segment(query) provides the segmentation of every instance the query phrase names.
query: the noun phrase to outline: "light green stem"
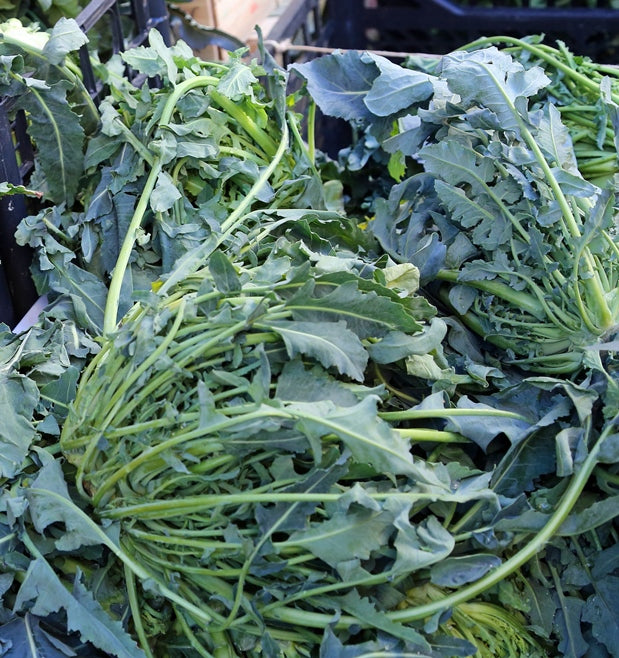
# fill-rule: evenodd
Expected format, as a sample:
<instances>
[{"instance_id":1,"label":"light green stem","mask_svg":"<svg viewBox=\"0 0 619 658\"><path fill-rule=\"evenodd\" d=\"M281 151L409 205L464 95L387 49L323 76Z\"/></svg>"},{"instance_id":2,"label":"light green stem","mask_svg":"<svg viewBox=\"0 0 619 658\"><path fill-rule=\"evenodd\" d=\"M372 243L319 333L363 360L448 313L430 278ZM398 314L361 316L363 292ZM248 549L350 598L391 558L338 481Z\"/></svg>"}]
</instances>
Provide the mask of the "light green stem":
<instances>
[{"instance_id":1,"label":"light green stem","mask_svg":"<svg viewBox=\"0 0 619 658\"><path fill-rule=\"evenodd\" d=\"M213 620L204 610L190 603L156 578L157 577L136 562L113 541L108 536L99 525L94 522L89 516L69 499L62 495L52 490L36 488L28 488L29 495L40 495L52 505L68 508L73 516L79 518L81 527L87 530L90 536L97 537L101 544L105 546L142 581L148 581L156 584L159 593L166 598L175 603L205 624L209 624Z\"/></svg>"},{"instance_id":2,"label":"light green stem","mask_svg":"<svg viewBox=\"0 0 619 658\"><path fill-rule=\"evenodd\" d=\"M563 497L547 523L523 548L499 566L477 581L440 600L424 605L394 612L390 614L392 620L405 623L424 618L470 600L502 581L541 551L549 540L555 535L570 513L577 502L591 474L597 463L599 453L606 438L611 435L616 420L609 423L594 445L578 471L573 477Z\"/></svg>"},{"instance_id":3,"label":"light green stem","mask_svg":"<svg viewBox=\"0 0 619 658\"><path fill-rule=\"evenodd\" d=\"M156 155L152 162L152 167L124 238L113 272L108 293L104 312L103 329L104 336L111 333L116 329L122 283L127 270L138 232L149 205L151 195L163 166L162 155ZM169 123L177 103L180 98L191 90L199 87L217 84L218 79L212 76L197 76L181 83L177 86L167 100L162 112L158 127L165 128Z\"/></svg>"},{"instance_id":4,"label":"light green stem","mask_svg":"<svg viewBox=\"0 0 619 658\"><path fill-rule=\"evenodd\" d=\"M427 604L389 612L387 615L392 621L404 624L427 618L469 601L505 579L540 552L548 541L555 535L570 513L577 502L597 462L598 456L606 438L612 434L618 418L614 418L607 426L596 442L579 470L573 477L563 497L547 523L528 544L498 567L477 581L457 591L450 595ZM281 607L272 611L272 616L281 621L299 626L325 627L333 622L332 617L323 613L313 612L291 608ZM354 625L367 626L367 622L363 622L351 615L341 615L335 624L335 628L348 628Z\"/></svg>"}]
</instances>

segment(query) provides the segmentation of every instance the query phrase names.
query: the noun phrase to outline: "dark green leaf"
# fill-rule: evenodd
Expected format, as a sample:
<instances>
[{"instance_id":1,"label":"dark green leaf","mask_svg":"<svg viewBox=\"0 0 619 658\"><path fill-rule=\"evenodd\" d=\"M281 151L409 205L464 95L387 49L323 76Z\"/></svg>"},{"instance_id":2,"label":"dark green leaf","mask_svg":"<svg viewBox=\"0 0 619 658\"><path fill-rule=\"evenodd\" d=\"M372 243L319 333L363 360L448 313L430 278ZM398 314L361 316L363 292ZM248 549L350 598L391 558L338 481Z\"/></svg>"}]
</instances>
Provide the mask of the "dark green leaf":
<instances>
[{"instance_id":1,"label":"dark green leaf","mask_svg":"<svg viewBox=\"0 0 619 658\"><path fill-rule=\"evenodd\" d=\"M241 289L240 279L235 268L229 259L219 250L215 250L209 258L209 270L216 287L220 292L229 293Z\"/></svg>"},{"instance_id":2,"label":"dark green leaf","mask_svg":"<svg viewBox=\"0 0 619 658\"><path fill-rule=\"evenodd\" d=\"M616 650L617 637L619 637L619 577L608 575L602 579L595 582L595 592L587 600L582 611L582 621L592 624L593 636L605 645L611 656Z\"/></svg>"},{"instance_id":3,"label":"dark green leaf","mask_svg":"<svg viewBox=\"0 0 619 658\"><path fill-rule=\"evenodd\" d=\"M614 519L619 513L619 495L607 497L601 500L596 501L584 509L572 512L557 531L560 536L569 536L583 534L605 523Z\"/></svg>"},{"instance_id":4,"label":"dark green leaf","mask_svg":"<svg viewBox=\"0 0 619 658\"><path fill-rule=\"evenodd\" d=\"M78 189L80 179L83 169L83 150L84 133L78 117L70 108L66 98L68 83L59 82L45 89L38 89L31 87L18 100L18 105L28 113L30 121L29 132L37 148L37 163L45 177L46 189L42 190L46 197L56 203L66 202L71 203Z\"/></svg>"},{"instance_id":5,"label":"dark green leaf","mask_svg":"<svg viewBox=\"0 0 619 658\"><path fill-rule=\"evenodd\" d=\"M47 658L63 658L77 655L71 646L65 643L58 637L44 630L40 624L41 618L27 613L23 616L15 617L0 627L0 647L3 658L39 658L43 655Z\"/></svg>"},{"instance_id":6,"label":"dark green leaf","mask_svg":"<svg viewBox=\"0 0 619 658\"><path fill-rule=\"evenodd\" d=\"M51 613L62 610L66 611L68 630L79 632L82 639L118 658L144 658L144 654L126 632L119 621L112 620L77 578L72 592L67 589L48 562L41 557L32 561L16 598L15 609L19 611L30 607L32 614L45 617Z\"/></svg>"},{"instance_id":7,"label":"dark green leaf","mask_svg":"<svg viewBox=\"0 0 619 658\"><path fill-rule=\"evenodd\" d=\"M438 585L448 587L459 587L467 583L476 581L484 575L490 570L497 567L501 564L501 560L498 556L492 555L481 554L479 555L468 555L460 557L450 557L432 566L431 571L431 581Z\"/></svg>"},{"instance_id":8,"label":"dark green leaf","mask_svg":"<svg viewBox=\"0 0 619 658\"><path fill-rule=\"evenodd\" d=\"M309 92L320 109L325 115L342 118L352 121L368 120L373 116L365 103L365 99L379 73L373 56L353 51L349 51L336 55L326 55L301 64L296 63L291 65L291 69L305 78Z\"/></svg>"},{"instance_id":9,"label":"dark green leaf","mask_svg":"<svg viewBox=\"0 0 619 658\"><path fill-rule=\"evenodd\" d=\"M428 98L433 92L432 78L428 74L404 68L383 57L374 55L374 61L380 70L380 74L374 82L365 99L366 106L375 115L379 117L393 115Z\"/></svg>"},{"instance_id":10,"label":"dark green leaf","mask_svg":"<svg viewBox=\"0 0 619 658\"><path fill-rule=\"evenodd\" d=\"M558 648L560 655L566 658L580 658L586 654L588 646L582 635L582 629L580 621L585 603L582 599L572 596L564 596L560 595L560 604L555 621L555 628L560 638Z\"/></svg>"},{"instance_id":11,"label":"dark green leaf","mask_svg":"<svg viewBox=\"0 0 619 658\"><path fill-rule=\"evenodd\" d=\"M409 649L423 652L429 649L428 641L416 630L412 627L394 622L386 615L375 607L368 598L362 598L356 590L352 590L345 595L337 599L340 604L345 611L353 615L360 620L377 628L394 637L401 638L406 642Z\"/></svg>"}]
</instances>

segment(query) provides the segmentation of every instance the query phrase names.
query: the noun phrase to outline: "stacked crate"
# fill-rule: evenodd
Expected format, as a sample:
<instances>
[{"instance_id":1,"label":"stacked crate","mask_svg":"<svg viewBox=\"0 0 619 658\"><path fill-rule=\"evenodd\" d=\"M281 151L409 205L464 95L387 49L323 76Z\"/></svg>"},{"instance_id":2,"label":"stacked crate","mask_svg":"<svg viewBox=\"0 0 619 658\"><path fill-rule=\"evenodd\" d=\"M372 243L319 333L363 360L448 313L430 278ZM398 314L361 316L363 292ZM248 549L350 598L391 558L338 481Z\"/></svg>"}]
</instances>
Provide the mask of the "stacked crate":
<instances>
[{"instance_id":1,"label":"stacked crate","mask_svg":"<svg viewBox=\"0 0 619 658\"><path fill-rule=\"evenodd\" d=\"M619 3L615 0L328 0L327 16L330 26L330 46L341 48L366 49L439 54L448 52L480 37L497 35L520 37L535 34L544 34L549 43L561 39L575 54L588 55L600 63L616 63L619 59Z\"/></svg>"}]
</instances>

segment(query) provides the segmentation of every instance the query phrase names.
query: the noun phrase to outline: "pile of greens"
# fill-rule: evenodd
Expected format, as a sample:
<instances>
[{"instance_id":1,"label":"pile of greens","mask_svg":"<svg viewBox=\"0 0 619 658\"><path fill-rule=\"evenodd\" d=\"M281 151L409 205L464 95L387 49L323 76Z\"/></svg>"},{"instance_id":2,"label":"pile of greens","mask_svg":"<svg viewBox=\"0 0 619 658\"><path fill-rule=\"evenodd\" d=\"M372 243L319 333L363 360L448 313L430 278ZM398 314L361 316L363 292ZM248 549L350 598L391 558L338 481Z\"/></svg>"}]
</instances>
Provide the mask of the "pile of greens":
<instances>
[{"instance_id":1,"label":"pile of greens","mask_svg":"<svg viewBox=\"0 0 619 658\"><path fill-rule=\"evenodd\" d=\"M365 202L369 207L369 228L386 252L399 261L416 263L428 288L480 336L500 348L499 360L545 374L568 374L581 369L589 346L612 339L616 331L619 311L617 258L619 254L613 180L605 178L600 188L580 174L572 134L582 128L564 124L558 102L545 88L552 82L541 67L521 62L507 52L491 46L448 54L432 66L432 71L401 67L369 54L333 55L296 67L323 112L357 124L364 137L345 155L361 173L369 157L383 164L382 172L367 172L379 182ZM611 80L597 84L598 103L605 108L604 118L616 119L617 106L611 94ZM576 84L565 74L564 85Z\"/></svg>"},{"instance_id":2,"label":"pile of greens","mask_svg":"<svg viewBox=\"0 0 619 658\"><path fill-rule=\"evenodd\" d=\"M154 31L148 43L95 67L109 94L98 109L85 101L71 56L81 39L76 24L66 20L35 51L17 39L1 41L3 87L28 114L38 160L28 188L0 187L0 194L33 193L37 199L16 236L35 250L34 281L49 303L33 326L22 334L0 333L4 422L0 434L0 638L5 655L156 657L450 656L616 656L616 516L619 394L612 332L594 332L566 300L573 294L588 305L586 319L602 322L603 302L615 312L614 189L583 178L569 152L568 130L542 99L541 70L522 66L496 49L456 53L415 71L367 54L342 53L293 66L322 110L354 121L360 137L335 161L314 149L312 118L294 111L305 90L288 95L289 75L262 52L262 62L245 60L241 50L224 63L200 62L183 42L168 49ZM493 238L527 264L545 244L543 236L532 233L527 213L543 220L538 229L567 228L528 277L545 292L525 305L548 357L539 375L529 374L530 353L488 345L442 304L467 295L460 280L443 295L457 267L490 252ZM500 71L512 98L508 108L449 90L448 66ZM543 307L584 326L567 351L556 350L560 327L544 328ZM467 307L498 315L481 295L489 285L502 292L508 286L489 279ZM570 270L564 252L569 235L583 255ZM547 163L546 129L555 138L558 163ZM481 210L473 238L457 224ZM557 299L547 299L562 277L572 282ZM479 199L492 201L500 237ZM610 261L604 276L588 277L603 258ZM54 135L37 130L42 117L51 117ZM512 273L515 297L528 299ZM535 143L544 161L529 157ZM582 235L571 237L571 217Z\"/></svg>"}]
</instances>

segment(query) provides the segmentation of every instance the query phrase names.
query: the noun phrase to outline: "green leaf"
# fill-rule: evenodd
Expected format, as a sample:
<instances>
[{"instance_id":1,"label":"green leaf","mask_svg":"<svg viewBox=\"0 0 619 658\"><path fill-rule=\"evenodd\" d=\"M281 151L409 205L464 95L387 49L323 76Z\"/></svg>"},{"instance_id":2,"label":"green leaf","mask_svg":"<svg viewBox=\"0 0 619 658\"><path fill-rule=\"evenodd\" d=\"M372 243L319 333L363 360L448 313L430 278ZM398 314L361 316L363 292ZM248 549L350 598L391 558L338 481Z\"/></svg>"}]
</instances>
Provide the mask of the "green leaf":
<instances>
[{"instance_id":1,"label":"green leaf","mask_svg":"<svg viewBox=\"0 0 619 658\"><path fill-rule=\"evenodd\" d=\"M448 139L424 147L419 153L426 170L437 177L435 187L438 197L449 212L450 220L462 228L473 229L470 235L471 243L488 251L488 260L493 252L508 244L513 233L522 240L525 229L520 227L524 220L518 217L536 216L537 212L531 202L521 199L522 193L514 178L508 175L498 166L497 159L491 150L475 149L464 140Z\"/></svg>"},{"instance_id":2,"label":"green leaf","mask_svg":"<svg viewBox=\"0 0 619 658\"><path fill-rule=\"evenodd\" d=\"M0 475L4 477L13 477L19 473L32 443L36 436L36 432L32 421L33 413L39 398L39 392L34 381L20 374L3 369L0 373L0 416L2 420L0 427Z\"/></svg>"},{"instance_id":3,"label":"green leaf","mask_svg":"<svg viewBox=\"0 0 619 658\"><path fill-rule=\"evenodd\" d=\"M355 559L368 560L375 551L380 551L387 542L392 531L393 515L383 510L358 509L350 510L338 511L330 518L324 521L312 524L306 529L295 532L287 539L286 544L307 550L337 570L339 564Z\"/></svg>"},{"instance_id":4,"label":"green leaf","mask_svg":"<svg viewBox=\"0 0 619 658\"><path fill-rule=\"evenodd\" d=\"M430 649L428 642L419 632L412 627L403 625L393 621L383 612L378 609L368 598L362 598L356 590L352 590L343 596L335 598L344 610L366 624L383 631L389 635L400 638L406 641L409 650L415 650L421 652L426 651Z\"/></svg>"},{"instance_id":5,"label":"green leaf","mask_svg":"<svg viewBox=\"0 0 619 658\"><path fill-rule=\"evenodd\" d=\"M371 337L380 338L390 331L399 331L413 333L421 328L414 318L408 313L402 305L393 301L387 297L380 296L373 291L360 292L356 281L346 281L334 288L332 292L321 296L313 296L314 288L310 285L306 285L286 303L286 307L292 310L294 319L298 321L311 321L338 320L344 321L348 329L356 333L360 340Z\"/></svg>"},{"instance_id":6,"label":"green leaf","mask_svg":"<svg viewBox=\"0 0 619 658\"><path fill-rule=\"evenodd\" d=\"M394 543L397 552L397 556L393 569L396 574L404 574L413 572L445 560L453 552L455 545L454 538L441 524L435 516L429 514L419 523L410 523L411 503L402 503L393 525L399 530Z\"/></svg>"},{"instance_id":7,"label":"green leaf","mask_svg":"<svg viewBox=\"0 0 619 658\"><path fill-rule=\"evenodd\" d=\"M77 631L83 640L90 642L96 647L118 658L144 658L144 654L122 627L122 623L111 619L81 583L78 576L74 583L73 593L68 590L48 562L41 556L31 562L17 595L15 603L15 611L28 609L32 614L46 617L52 613L63 610L67 613L67 626L70 631Z\"/></svg>"},{"instance_id":8,"label":"green leaf","mask_svg":"<svg viewBox=\"0 0 619 658\"><path fill-rule=\"evenodd\" d=\"M371 358L374 362L384 364L393 363L411 356L412 355L422 355L427 356L427 352L420 350L421 345L427 345L429 332L425 329L418 334L412 335L401 332L391 332L378 341L367 346ZM430 348L433 349L439 345L438 343ZM439 323L443 320L437 319ZM433 326L437 327L433 321Z\"/></svg>"},{"instance_id":9,"label":"green leaf","mask_svg":"<svg viewBox=\"0 0 619 658\"><path fill-rule=\"evenodd\" d=\"M464 103L470 106L477 104L490 109L496 115L498 123L502 130L519 132L520 122L527 111L526 104L521 102L534 95L549 84L550 80L539 66L525 69L523 65L515 60L508 54L494 47L471 52L453 52L442 59L441 75L447 80L450 89L461 96Z\"/></svg>"},{"instance_id":10,"label":"green leaf","mask_svg":"<svg viewBox=\"0 0 619 658\"><path fill-rule=\"evenodd\" d=\"M39 383L41 394L54 406L53 410L56 417L64 418L67 412L67 407L74 399L81 368L71 365L64 370L58 377L46 384ZM42 431L39 426L39 431Z\"/></svg>"},{"instance_id":11,"label":"green leaf","mask_svg":"<svg viewBox=\"0 0 619 658\"><path fill-rule=\"evenodd\" d=\"M297 358L285 363L278 377L275 394L276 398L285 401L292 401L309 402L325 400L333 402L337 406L343 407L355 405L359 400L353 389L345 383L331 376L320 366L316 366L310 369L306 369L301 359Z\"/></svg>"},{"instance_id":12,"label":"green leaf","mask_svg":"<svg viewBox=\"0 0 619 658\"><path fill-rule=\"evenodd\" d=\"M448 185L441 180L436 181L436 190L439 198L455 220L465 228L473 228L473 239L474 243L485 249L492 250L505 243L511 238L512 226L488 198L483 196L475 197L458 187Z\"/></svg>"},{"instance_id":13,"label":"green leaf","mask_svg":"<svg viewBox=\"0 0 619 658\"><path fill-rule=\"evenodd\" d=\"M534 581L526 585L523 594L523 598L531 624L542 637L549 638L552 631L553 624L556 607L553 601L552 590L545 583L543 584Z\"/></svg>"},{"instance_id":14,"label":"green leaf","mask_svg":"<svg viewBox=\"0 0 619 658\"><path fill-rule=\"evenodd\" d=\"M41 197L42 195L39 191L31 190L22 185L14 185L11 183L4 181L0 183L0 197L12 195L24 195L34 197Z\"/></svg>"},{"instance_id":15,"label":"green leaf","mask_svg":"<svg viewBox=\"0 0 619 658\"><path fill-rule=\"evenodd\" d=\"M520 441L531 431L532 423L523 419L495 416L484 413L488 411L492 413L493 407L482 403L478 403L464 395L458 402L458 408L470 410L471 414L449 418L446 425L446 429L463 435L472 440L485 451L493 439L503 432L513 444Z\"/></svg>"},{"instance_id":16,"label":"green leaf","mask_svg":"<svg viewBox=\"0 0 619 658\"><path fill-rule=\"evenodd\" d=\"M151 78L162 75L164 65L156 50L152 47L144 46L136 46L121 53L122 59L134 70Z\"/></svg>"},{"instance_id":17,"label":"green leaf","mask_svg":"<svg viewBox=\"0 0 619 658\"><path fill-rule=\"evenodd\" d=\"M227 256L221 250L216 250L210 255L208 263L209 271L216 287L220 292L227 293L240 290L241 284L239 276L234 266Z\"/></svg>"},{"instance_id":18,"label":"green leaf","mask_svg":"<svg viewBox=\"0 0 619 658\"><path fill-rule=\"evenodd\" d=\"M42 50L43 54L52 64L60 64L69 53L77 50L82 46L88 43L88 38L85 32L81 29L76 21L72 18L61 17L52 28L49 39Z\"/></svg>"},{"instance_id":19,"label":"green leaf","mask_svg":"<svg viewBox=\"0 0 619 658\"><path fill-rule=\"evenodd\" d=\"M22 616L14 618L0 626L0 637L2 637L3 649L3 658L40 658L44 656L48 658L64 658L77 655L69 645L64 643L58 636L60 634L50 632L48 623L45 631L41 625L42 619L34 615L27 613ZM71 638L64 638L68 641Z\"/></svg>"},{"instance_id":20,"label":"green leaf","mask_svg":"<svg viewBox=\"0 0 619 658\"><path fill-rule=\"evenodd\" d=\"M565 658L580 658L585 655L589 647L582 634L582 629L580 621L585 602L581 599L574 596L564 596L559 592L559 607L555 619L555 628L560 638L557 649L561 652L560 655Z\"/></svg>"},{"instance_id":21,"label":"green leaf","mask_svg":"<svg viewBox=\"0 0 619 658\"><path fill-rule=\"evenodd\" d=\"M368 229L378 240L383 250L399 263L412 263L419 269L421 280L431 280L440 269L444 267L447 248L436 233L429 233L429 218L437 215L440 211L435 189L435 177L428 173L419 173L390 188L387 200L379 198L375 203L375 217L368 225Z\"/></svg>"},{"instance_id":22,"label":"green leaf","mask_svg":"<svg viewBox=\"0 0 619 658\"><path fill-rule=\"evenodd\" d=\"M375 396L367 396L355 406L340 408L326 402L318 403L292 403L289 408L301 419L296 423L307 435L319 438L327 434L334 434L342 440L357 462L370 465L377 471L386 475L393 474L407 475L415 482L445 491L451 490L451 482L446 470L440 465L434 467L422 461L418 461L411 455L409 442L401 437L389 424L378 417Z\"/></svg>"},{"instance_id":23,"label":"green leaf","mask_svg":"<svg viewBox=\"0 0 619 658\"><path fill-rule=\"evenodd\" d=\"M581 178L577 162L569 129L562 121L560 112L553 103L544 106L544 113L540 125L538 136L538 143L551 163L565 172L569 172ZM589 196L592 192L592 186L589 187Z\"/></svg>"},{"instance_id":24,"label":"green leaf","mask_svg":"<svg viewBox=\"0 0 619 658\"><path fill-rule=\"evenodd\" d=\"M118 140L110 138L110 132L102 132L89 140L87 146L84 162L84 168L87 169L91 167L95 167L111 158L116 151L118 151L121 145ZM103 110L103 102L99 109Z\"/></svg>"},{"instance_id":25,"label":"green leaf","mask_svg":"<svg viewBox=\"0 0 619 658\"><path fill-rule=\"evenodd\" d=\"M463 556L453 557L449 557L433 565L431 569L431 581L439 586L452 587L459 587L467 583L476 581L484 575L490 570L500 565L502 561L498 556L487 554L473 554Z\"/></svg>"},{"instance_id":26,"label":"green leaf","mask_svg":"<svg viewBox=\"0 0 619 658\"><path fill-rule=\"evenodd\" d=\"M557 533L560 536L572 536L586 533L616 518L619 513L619 495L615 495L594 502L584 509L572 512L560 527Z\"/></svg>"},{"instance_id":27,"label":"green leaf","mask_svg":"<svg viewBox=\"0 0 619 658\"><path fill-rule=\"evenodd\" d=\"M379 73L374 57L366 53L348 51L334 55L326 55L301 64L295 63L290 66L291 70L302 76L306 81L309 92L323 114L352 121L370 120L373 116L365 103L365 99L370 90L375 79Z\"/></svg>"},{"instance_id":28,"label":"green leaf","mask_svg":"<svg viewBox=\"0 0 619 658\"><path fill-rule=\"evenodd\" d=\"M168 80L173 84L177 82L177 78L178 68L174 59L172 50L164 42L162 33L157 28L151 28L148 36L149 44L157 54L165 66Z\"/></svg>"},{"instance_id":29,"label":"green leaf","mask_svg":"<svg viewBox=\"0 0 619 658\"><path fill-rule=\"evenodd\" d=\"M348 329L343 321L333 322L273 321L266 326L280 335L285 345L290 359L302 354L315 359L326 368L335 368L339 373L350 376L354 380L360 381L364 380L364 372L368 359L368 355L357 335Z\"/></svg>"},{"instance_id":30,"label":"green leaf","mask_svg":"<svg viewBox=\"0 0 619 658\"><path fill-rule=\"evenodd\" d=\"M515 444L505 453L494 471L492 483L493 489L499 494L515 498L522 493L534 490L540 477L554 472L556 467L555 450L551 436L544 432L532 432L531 434Z\"/></svg>"},{"instance_id":31,"label":"green leaf","mask_svg":"<svg viewBox=\"0 0 619 658\"><path fill-rule=\"evenodd\" d=\"M29 114L29 133L37 148L36 163L45 178L45 189L41 192L54 203L72 202L78 189L83 167L83 149L84 133L79 118L71 109L66 97L69 84L62 81L43 89L31 87L17 99L17 105Z\"/></svg>"},{"instance_id":32,"label":"green leaf","mask_svg":"<svg viewBox=\"0 0 619 658\"><path fill-rule=\"evenodd\" d=\"M387 117L421 102L429 98L434 91L432 77L426 73L405 68L381 56L373 55L373 59L380 71L365 99L365 104L372 113L379 117Z\"/></svg>"},{"instance_id":33,"label":"green leaf","mask_svg":"<svg viewBox=\"0 0 619 658\"><path fill-rule=\"evenodd\" d=\"M329 658L361 658L382 653L390 647L390 642L386 637L380 641L368 641L352 644L344 645L334 633L331 627L327 625L320 647L320 656L329 656Z\"/></svg>"},{"instance_id":34,"label":"green leaf","mask_svg":"<svg viewBox=\"0 0 619 658\"><path fill-rule=\"evenodd\" d=\"M278 503L268 507L256 506L256 520L263 535L256 545L260 545L275 532L295 531L305 526L307 518L312 515L319 503L298 501L293 503L286 502ZM296 482L281 490L290 493L325 493L331 490L337 481L346 471L345 459L341 459L326 468L315 468L309 471L305 476L298 478Z\"/></svg>"},{"instance_id":35,"label":"green leaf","mask_svg":"<svg viewBox=\"0 0 619 658\"><path fill-rule=\"evenodd\" d=\"M80 327L89 329L99 333L102 327L105 302L107 295L107 288L102 280L98 276L78 267L70 262L65 265L57 268L50 280L50 287L57 292L66 294L71 302L77 322Z\"/></svg>"},{"instance_id":36,"label":"green leaf","mask_svg":"<svg viewBox=\"0 0 619 658\"><path fill-rule=\"evenodd\" d=\"M246 97L253 98L253 86L258 80L249 66L239 61L234 61L228 71L221 78L217 86L217 90L225 96L233 100L238 101Z\"/></svg>"},{"instance_id":37,"label":"green leaf","mask_svg":"<svg viewBox=\"0 0 619 658\"><path fill-rule=\"evenodd\" d=\"M591 624L593 636L599 641L603 643L611 654L616 650L617 637L619 637L619 617L618 613L619 591L619 577L607 574L594 583L595 591L587 600L582 610L582 621Z\"/></svg>"},{"instance_id":38,"label":"green leaf","mask_svg":"<svg viewBox=\"0 0 619 658\"><path fill-rule=\"evenodd\" d=\"M60 462L51 460L41 468L29 487L25 489L24 493L29 503L30 514L34 528L41 534L51 525L55 523L63 523L65 530L55 542L57 549L65 551L74 551L82 546L101 545L101 537L92 531L90 527L84 527L83 519L69 495L67 485L64 479Z\"/></svg>"},{"instance_id":39,"label":"green leaf","mask_svg":"<svg viewBox=\"0 0 619 658\"><path fill-rule=\"evenodd\" d=\"M166 211L173 207L176 202L183 197L170 175L166 172L161 172L158 177L155 187L150 197L150 205L153 211L158 213Z\"/></svg>"}]
</instances>

